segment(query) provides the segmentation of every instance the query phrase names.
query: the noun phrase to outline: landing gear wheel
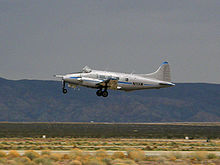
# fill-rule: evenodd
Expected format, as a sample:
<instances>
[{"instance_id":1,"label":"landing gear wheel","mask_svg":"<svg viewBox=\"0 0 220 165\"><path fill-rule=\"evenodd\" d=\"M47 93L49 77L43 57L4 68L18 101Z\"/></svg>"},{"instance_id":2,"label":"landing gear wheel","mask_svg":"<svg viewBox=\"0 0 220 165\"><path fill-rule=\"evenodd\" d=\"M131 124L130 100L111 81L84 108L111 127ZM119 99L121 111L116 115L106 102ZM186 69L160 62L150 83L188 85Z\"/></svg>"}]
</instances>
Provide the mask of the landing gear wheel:
<instances>
[{"instance_id":1,"label":"landing gear wheel","mask_svg":"<svg viewBox=\"0 0 220 165\"><path fill-rule=\"evenodd\" d=\"M103 91L102 94L103 97L107 97L108 96L108 92L107 91Z\"/></svg>"},{"instance_id":2,"label":"landing gear wheel","mask_svg":"<svg viewBox=\"0 0 220 165\"><path fill-rule=\"evenodd\" d=\"M63 89L63 93L66 94L67 93L67 89Z\"/></svg>"},{"instance_id":3,"label":"landing gear wheel","mask_svg":"<svg viewBox=\"0 0 220 165\"><path fill-rule=\"evenodd\" d=\"M102 90L98 90L96 93L97 96L102 96Z\"/></svg>"}]
</instances>

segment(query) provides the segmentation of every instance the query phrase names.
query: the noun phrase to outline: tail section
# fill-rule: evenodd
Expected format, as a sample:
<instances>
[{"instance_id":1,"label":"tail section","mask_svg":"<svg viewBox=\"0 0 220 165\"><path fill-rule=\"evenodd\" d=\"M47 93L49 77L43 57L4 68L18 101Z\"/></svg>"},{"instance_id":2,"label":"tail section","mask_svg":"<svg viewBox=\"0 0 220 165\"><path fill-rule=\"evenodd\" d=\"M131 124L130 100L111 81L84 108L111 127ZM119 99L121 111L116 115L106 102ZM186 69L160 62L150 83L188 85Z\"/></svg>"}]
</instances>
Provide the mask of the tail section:
<instances>
[{"instance_id":1,"label":"tail section","mask_svg":"<svg viewBox=\"0 0 220 165\"><path fill-rule=\"evenodd\" d=\"M168 62L163 62L162 64L156 72L149 74L142 75L142 76L151 78L163 81L170 82L171 82L170 68Z\"/></svg>"}]
</instances>

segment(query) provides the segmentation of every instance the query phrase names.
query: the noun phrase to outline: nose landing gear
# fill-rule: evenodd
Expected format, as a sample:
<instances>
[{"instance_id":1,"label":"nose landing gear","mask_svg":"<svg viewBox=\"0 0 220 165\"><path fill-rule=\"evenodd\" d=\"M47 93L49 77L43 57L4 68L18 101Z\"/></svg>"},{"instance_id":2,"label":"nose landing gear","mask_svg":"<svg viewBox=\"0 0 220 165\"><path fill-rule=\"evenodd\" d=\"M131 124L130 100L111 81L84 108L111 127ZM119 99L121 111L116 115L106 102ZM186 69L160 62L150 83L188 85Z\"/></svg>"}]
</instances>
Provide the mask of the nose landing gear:
<instances>
[{"instance_id":1,"label":"nose landing gear","mask_svg":"<svg viewBox=\"0 0 220 165\"><path fill-rule=\"evenodd\" d=\"M67 93L67 89L63 89L63 94L66 94Z\"/></svg>"},{"instance_id":2,"label":"nose landing gear","mask_svg":"<svg viewBox=\"0 0 220 165\"><path fill-rule=\"evenodd\" d=\"M65 81L62 81L63 86L62 90L64 95L65 94L67 93L67 89L65 89Z\"/></svg>"}]
</instances>

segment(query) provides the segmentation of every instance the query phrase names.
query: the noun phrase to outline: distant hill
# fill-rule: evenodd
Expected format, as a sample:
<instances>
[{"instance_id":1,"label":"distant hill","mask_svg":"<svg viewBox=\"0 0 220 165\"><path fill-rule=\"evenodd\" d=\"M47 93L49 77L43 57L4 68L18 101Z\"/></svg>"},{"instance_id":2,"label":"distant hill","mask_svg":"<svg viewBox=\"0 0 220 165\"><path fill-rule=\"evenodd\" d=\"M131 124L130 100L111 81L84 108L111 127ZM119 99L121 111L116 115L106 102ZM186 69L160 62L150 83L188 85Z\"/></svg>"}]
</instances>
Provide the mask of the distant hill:
<instances>
[{"instance_id":1,"label":"distant hill","mask_svg":"<svg viewBox=\"0 0 220 165\"><path fill-rule=\"evenodd\" d=\"M148 90L129 92L113 91L109 90L109 97L105 98L96 96L94 89L82 88L78 91L71 88L65 96L61 92L61 82L53 81L29 80L25 80L13 81L0 78L0 121L29 121L36 122L40 121L71 122L86 122L90 121L99 122L177 122L220 122L220 84L190 83L177 83L175 87L157 90Z\"/></svg>"}]
</instances>

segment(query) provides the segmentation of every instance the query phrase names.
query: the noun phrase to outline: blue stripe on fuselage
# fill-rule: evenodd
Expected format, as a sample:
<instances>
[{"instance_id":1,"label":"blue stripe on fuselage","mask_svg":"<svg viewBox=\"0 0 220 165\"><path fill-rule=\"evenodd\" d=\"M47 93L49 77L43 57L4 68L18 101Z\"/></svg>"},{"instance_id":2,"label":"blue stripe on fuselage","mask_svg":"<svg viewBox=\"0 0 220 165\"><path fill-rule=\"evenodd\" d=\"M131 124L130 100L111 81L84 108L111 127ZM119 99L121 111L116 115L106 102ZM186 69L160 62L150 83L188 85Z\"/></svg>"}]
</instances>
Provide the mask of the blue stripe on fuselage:
<instances>
[{"instance_id":1,"label":"blue stripe on fuselage","mask_svg":"<svg viewBox=\"0 0 220 165\"><path fill-rule=\"evenodd\" d=\"M144 84L144 86L151 86L151 84Z\"/></svg>"},{"instance_id":2,"label":"blue stripe on fuselage","mask_svg":"<svg viewBox=\"0 0 220 165\"><path fill-rule=\"evenodd\" d=\"M130 84L131 85L133 83L129 82L118 81L118 83L125 84Z\"/></svg>"},{"instance_id":3,"label":"blue stripe on fuselage","mask_svg":"<svg viewBox=\"0 0 220 165\"><path fill-rule=\"evenodd\" d=\"M76 79L81 77L69 77L72 79Z\"/></svg>"},{"instance_id":4,"label":"blue stripe on fuselage","mask_svg":"<svg viewBox=\"0 0 220 165\"><path fill-rule=\"evenodd\" d=\"M93 80L84 80L82 81L94 82L99 82L101 81Z\"/></svg>"}]
</instances>

